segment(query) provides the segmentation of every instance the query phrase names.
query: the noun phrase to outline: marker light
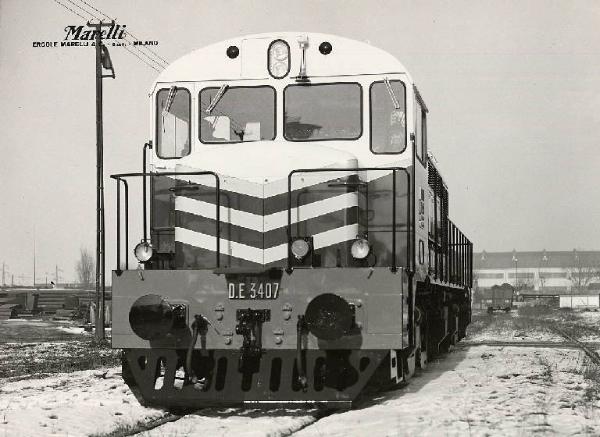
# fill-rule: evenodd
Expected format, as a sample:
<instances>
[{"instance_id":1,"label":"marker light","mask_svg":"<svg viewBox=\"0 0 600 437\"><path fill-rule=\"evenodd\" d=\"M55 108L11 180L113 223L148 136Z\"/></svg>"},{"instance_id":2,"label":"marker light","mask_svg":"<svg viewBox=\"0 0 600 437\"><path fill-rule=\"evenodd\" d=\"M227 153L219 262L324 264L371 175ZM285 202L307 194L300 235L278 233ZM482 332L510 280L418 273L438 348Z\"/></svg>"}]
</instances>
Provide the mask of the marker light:
<instances>
[{"instance_id":1,"label":"marker light","mask_svg":"<svg viewBox=\"0 0 600 437\"><path fill-rule=\"evenodd\" d=\"M332 51L332 46L330 42L324 41L319 46L319 50L321 54L326 55L330 54Z\"/></svg>"},{"instance_id":2,"label":"marker light","mask_svg":"<svg viewBox=\"0 0 600 437\"><path fill-rule=\"evenodd\" d=\"M362 259L366 258L369 254L370 250L370 246L367 240L363 238L359 238L352 244L351 251L352 256L356 259Z\"/></svg>"},{"instance_id":3,"label":"marker light","mask_svg":"<svg viewBox=\"0 0 600 437\"><path fill-rule=\"evenodd\" d=\"M300 260L304 258L308 253L310 248L309 244L306 240L302 239L297 239L293 241L291 246L291 250L296 259Z\"/></svg>"},{"instance_id":4,"label":"marker light","mask_svg":"<svg viewBox=\"0 0 600 437\"><path fill-rule=\"evenodd\" d=\"M226 51L227 56L231 59L234 59L238 57L239 53L239 49L237 46L231 45L233 46L229 46Z\"/></svg>"},{"instance_id":5,"label":"marker light","mask_svg":"<svg viewBox=\"0 0 600 437\"><path fill-rule=\"evenodd\" d=\"M136 245L134 250L134 254L138 261L143 263L148 261L152 257L153 253L153 246L148 242L143 240Z\"/></svg>"},{"instance_id":6,"label":"marker light","mask_svg":"<svg viewBox=\"0 0 600 437\"><path fill-rule=\"evenodd\" d=\"M276 79L280 79L286 76L290 70L290 49L288 43L282 40L275 40L270 45L268 51L268 67L270 75Z\"/></svg>"}]
</instances>

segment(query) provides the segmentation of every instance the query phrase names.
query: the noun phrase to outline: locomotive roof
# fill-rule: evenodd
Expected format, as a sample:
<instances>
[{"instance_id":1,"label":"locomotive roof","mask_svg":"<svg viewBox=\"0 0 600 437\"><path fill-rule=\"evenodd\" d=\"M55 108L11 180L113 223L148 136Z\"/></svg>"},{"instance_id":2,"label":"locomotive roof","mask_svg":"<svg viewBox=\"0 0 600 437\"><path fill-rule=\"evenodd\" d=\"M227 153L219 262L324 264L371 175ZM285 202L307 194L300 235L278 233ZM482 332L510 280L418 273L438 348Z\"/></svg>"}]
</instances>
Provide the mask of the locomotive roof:
<instances>
[{"instance_id":1,"label":"locomotive roof","mask_svg":"<svg viewBox=\"0 0 600 437\"><path fill-rule=\"evenodd\" d=\"M296 76L299 70L301 55L298 39L307 37L309 43L306 54L307 73L308 77L354 75L361 74L408 73L403 65L392 55L367 43L333 35L307 32L274 32L242 36L222 41L196 50L178 59L171 64L158 76L155 83L187 81L258 79L271 79L267 70L267 51L271 42L280 39L286 41L290 48L291 68L287 80ZM332 51L327 55L320 54L319 45L325 41L331 43ZM240 55L233 59L228 57L226 52L229 46L238 46Z\"/></svg>"}]
</instances>

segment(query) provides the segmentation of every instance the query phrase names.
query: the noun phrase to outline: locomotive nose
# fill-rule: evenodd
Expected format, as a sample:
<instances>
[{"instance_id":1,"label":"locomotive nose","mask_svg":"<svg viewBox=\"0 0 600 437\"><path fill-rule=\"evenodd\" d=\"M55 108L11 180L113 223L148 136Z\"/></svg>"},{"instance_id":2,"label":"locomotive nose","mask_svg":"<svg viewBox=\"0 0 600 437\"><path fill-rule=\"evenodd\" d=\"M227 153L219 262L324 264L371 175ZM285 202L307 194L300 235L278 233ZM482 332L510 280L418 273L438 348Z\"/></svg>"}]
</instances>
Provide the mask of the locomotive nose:
<instances>
[{"instance_id":1,"label":"locomotive nose","mask_svg":"<svg viewBox=\"0 0 600 437\"><path fill-rule=\"evenodd\" d=\"M223 175L256 182L263 182L267 179L274 180L286 178L292 170L314 168L347 168L351 169L357 167L357 158L351 153L320 144L304 143L299 148L297 143L275 141L263 142L241 143L220 146L196 153L190 157L186 166L198 169L211 170Z\"/></svg>"}]
</instances>

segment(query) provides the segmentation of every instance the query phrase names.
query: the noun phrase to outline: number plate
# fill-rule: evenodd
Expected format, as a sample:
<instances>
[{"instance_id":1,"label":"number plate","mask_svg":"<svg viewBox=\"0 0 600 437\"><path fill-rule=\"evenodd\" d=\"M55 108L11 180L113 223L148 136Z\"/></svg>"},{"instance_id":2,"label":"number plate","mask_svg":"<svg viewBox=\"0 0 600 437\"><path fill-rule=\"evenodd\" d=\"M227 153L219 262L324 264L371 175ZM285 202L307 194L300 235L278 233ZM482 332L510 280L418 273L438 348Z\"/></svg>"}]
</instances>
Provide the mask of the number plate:
<instances>
[{"instance_id":1,"label":"number plate","mask_svg":"<svg viewBox=\"0 0 600 437\"><path fill-rule=\"evenodd\" d=\"M279 281L272 281L261 279L253 279L255 278L246 281L228 282L228 295L229 299L244 300L273 300L278 298L280 289L280 285Z\"/></svg>"}]
</instances>

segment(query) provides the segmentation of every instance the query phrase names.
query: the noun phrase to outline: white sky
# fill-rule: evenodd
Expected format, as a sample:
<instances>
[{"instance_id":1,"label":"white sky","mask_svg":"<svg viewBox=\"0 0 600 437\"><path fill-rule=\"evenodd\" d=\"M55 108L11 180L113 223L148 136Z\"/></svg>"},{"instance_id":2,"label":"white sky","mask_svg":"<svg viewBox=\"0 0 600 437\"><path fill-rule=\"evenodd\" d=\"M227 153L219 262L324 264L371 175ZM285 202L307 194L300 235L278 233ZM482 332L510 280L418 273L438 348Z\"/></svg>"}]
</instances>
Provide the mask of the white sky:
<instances>
[{"instance_id":1,"label":"white sky","mask_svg":"<svg viewBox=\"0 0 600 437\"><path fill-rule=\"evenodd\" d=\"M429 141L450 190L450 216L475 244L475 250L600 249L600 154L597 150L600 133L600 1L293 1L249 1L85 0L116 19L138 38L160 41L154 49L170 62L200 46L239 35L277 30L324 32L368 41L396 56L413 75L430 110ZM95 110L94 57L93 48L32 48L33 41L62 41L66 25L84 24L82 20L52 0L0 0L0 80L2 85L0 159L0 263L5 261L9 272L31 284L34 226L37 237L37 281L43 281L46 271L53 277L56 263L72 281L80 245L95 249ZM149 133L147 91L157 73L120 47L110 50L118 79L105 79L105 174L141 170L141 148ZM114 267L114 181L106 180L107 268ZM58 0L72 8L76 0Z\"/></svg>"}]
</instances>

